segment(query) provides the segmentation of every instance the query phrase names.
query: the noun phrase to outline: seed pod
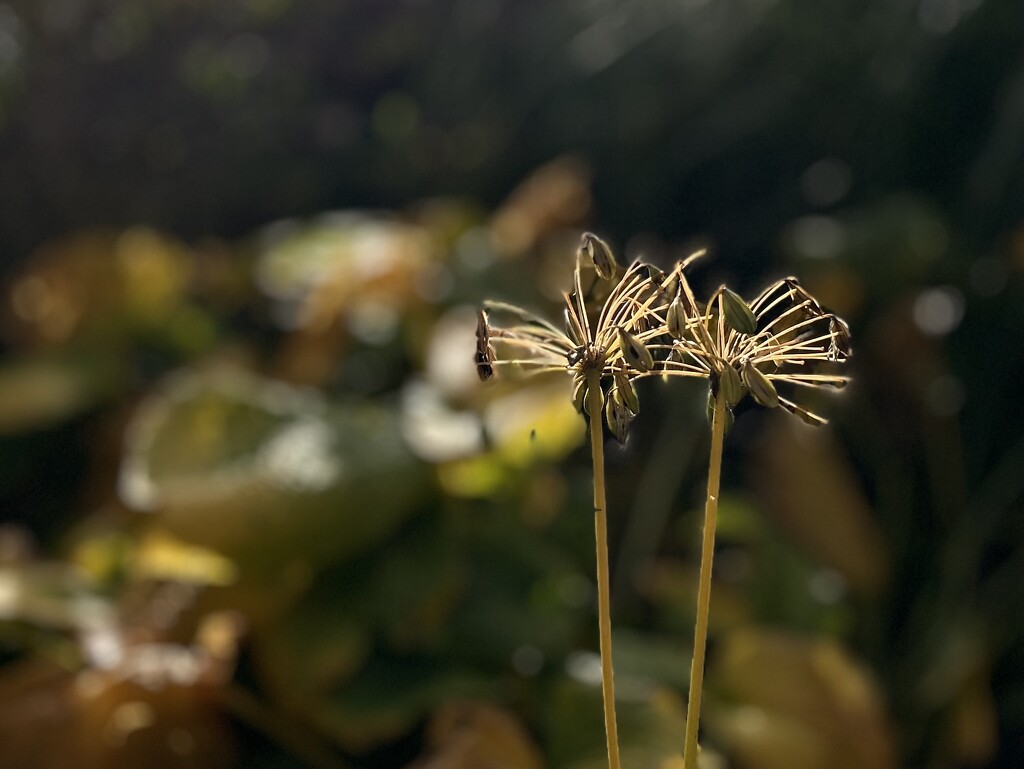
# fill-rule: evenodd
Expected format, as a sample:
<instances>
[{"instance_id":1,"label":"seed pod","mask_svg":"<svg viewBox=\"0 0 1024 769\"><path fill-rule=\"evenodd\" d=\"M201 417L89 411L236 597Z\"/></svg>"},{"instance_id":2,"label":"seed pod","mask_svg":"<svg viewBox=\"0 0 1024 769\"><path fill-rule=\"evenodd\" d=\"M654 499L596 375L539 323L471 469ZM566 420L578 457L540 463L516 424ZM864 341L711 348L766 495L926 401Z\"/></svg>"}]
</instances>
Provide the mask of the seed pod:
<instances>
[{"instance_id":1,"label":"seed pod","mask_svg":"<svg viewBox=\"0 0 1024 769\"><path fill-rule=\"evenodd\" d=\"M618 265L610 248L604 241L590 232L582 234L579 250L580 255L584 255L591 260L599 277L605 280L613 280L618 269Z\"/></svg>"},{"instance_id":2,"label":"seed pod","mask_svg":"<svg viewBox=\"0 0 1024 769\"><path fill-rule=\"evenodd\" d=\"M709 426L714 426L714 415L716 400L715 394L709 388L706 410L706 415ZM734 423L735 418L732 410L727 404L724 410L724 433L728 433Z\"/></svg>"},{"instance_id":3,"label":"seed pod","mask_svg":"<svg viewBox=\"0 0 1024 769\"><path fill-rule=\"evenodd\" d=\"M625 372L617 370L614 374L615 389L621 396L627 408L635 415L639 413L639 403L637 394L634 387Z\"/></svg>"},{"instance_id":4,"label":"seed pod","mask_svg":"<svg viewBox=\"0 0 1024 769\"><path fill-rule=\"evenodd\" d=\"M830 318L830 328L831 342L828 357L830 361L844 361L851 353L851 341L849 328L845 321L833 314Z\"/></svg>"},{"instance_id":5,"label":"seed pod","mask_svg":"<svg viewBox=\"0 0 1024 769\"><path fill-rule=\"evenodd\" d=\"M627 407L619 391L613 387L606 398L605 411L605 416L609 429L620 443L625 443L630 425L635 415Z\"/></svg>"},{"instance_id":6,"label":"seed pod","mask_svg":"<svg viewBox=\"0 0 1024 769\"><path fill-rule=\"evenodd\" d=\"M741 375L743 383L752 396L759 404L768 408L775 408L779 403L777 391L771 381L754 365L748 360L743 360Z\"/></svg>"},{"instance_id":7,"label":"seed pod","mask_svg":"<svg viewBox=\"0 0 1024 769\"><path fill-rule=\"evenodd\" d=\"M640 372L650 371L654 365L653 356L641 340L620 326L616 328L617 334L617 339L621 353L627 365Z\"/></svg>"},{"instance_id":8,"label":"seed pod","mask_svg":"<svg viewBox=\"0 0 1024 769\"><path fill-rule=\"evenodd\" d=\"M490 343L489 328L486 313L479 309L478 314L476 334L476 350L474 360L480 380L485 381L492 377L494 373L493 364L495 357L494 349Z\"/></svg>"},{"instance_id":9,"label":"seed pod","mask_svg":"<svg viewBox=\"0 0 1024 769\"><path fill-rule=\"evenodd\" d=\"M735 368L726 362L723 366L722 372L719 377L719 385L725 397L727 404L732 407L738 404L745 394L746 390L739 374Z\"/></svg>"},{"instance_id":10,"label":"seed pod","mask_svg":"<svg viewBox=\"0 0 1024 769\"><path fill-rule=\"evenodd\" d=\"M646 269L647 274L653 288L660 290L661 287L664 282L666 277L664 273L661 269L654 265L644 263L642 266Z\"/></svg>"},{"instance_id":11,"label":"seed pod","mask_svg":"<svg viewBox=\"0 0 1024 769\"><path fill-rule=\"evenodd\" d=\"M683 302L678 294L670 304L666 314L666 326L669 333L673 338L681 340L684 339L687 327L687 314Z\"/></svg>"},{"instance_id":12,"label":"seed pod","mask_svg":"<svg viewBox=\"0 0 1024 769\"><path fill-rule=\"evenodd\" d=\"M666 298L674 296L678 292L679 286L678 274L674 271L668 275L655 265L647 264L642 265L646 270L653 289Z\"/></svg>"},{"instance_id":13,"label":"seed pod","mask_svg":"<svg viewBox=\"0 0 1024 769\"><path fill-rule=\"evenodd\" d=\"M750 335L755 333L757 329L757 322L753 312L744 300L737 294L726 287L722 288L722 297L725 317L734 330L745 335Z\"/></svg>"},{"instance_id":14,"label":"seed pod","mask_svg":"<svg viewBox=\"0 0 1024 769\"><path fill-rule=\"evenodd\" d=\"M587 383L585 377L581 376L577 376L573 382L573 405L577 412L582 414L586 408L586 402L588 391Z\"/></svg>"}]
</instances>

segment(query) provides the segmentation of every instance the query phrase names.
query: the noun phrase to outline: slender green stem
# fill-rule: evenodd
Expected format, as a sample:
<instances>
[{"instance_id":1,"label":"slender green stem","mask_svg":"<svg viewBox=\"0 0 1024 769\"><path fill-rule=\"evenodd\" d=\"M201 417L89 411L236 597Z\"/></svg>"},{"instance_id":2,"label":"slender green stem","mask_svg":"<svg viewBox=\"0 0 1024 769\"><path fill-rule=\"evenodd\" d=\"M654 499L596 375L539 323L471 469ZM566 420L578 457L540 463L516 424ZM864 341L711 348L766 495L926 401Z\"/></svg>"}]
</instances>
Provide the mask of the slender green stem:
<instances>
[{"instance_id":1,"label":"slender green stem","mask_svg":"<svg viewBox=\"0 0 1024 769\"><path fill-rule=\"evenodd\" d=\"M587 407L590 426L594 484L595 533L596 547L602 688L609 769L620 769L619 752L615 708L610 611L610 591L604 463L602 400L600 381L600 372L592 372L587 379L588 390Z\"/></svg>"},{"instance_id":2,"label":"slender green stem","mask_svg":"<svg viewBox=\"0 0 1024 769\"><path fill-rule=\"evenodd\" d=\"M702 546L696 621L687 713L684 759L684 769L696 769L698 747L697 743L703 679L710 597L712 567L720 481L722 450L726 418L724 393L720 390L716 398L713 418L708 483Z\"/></svg>"}]
</instances>

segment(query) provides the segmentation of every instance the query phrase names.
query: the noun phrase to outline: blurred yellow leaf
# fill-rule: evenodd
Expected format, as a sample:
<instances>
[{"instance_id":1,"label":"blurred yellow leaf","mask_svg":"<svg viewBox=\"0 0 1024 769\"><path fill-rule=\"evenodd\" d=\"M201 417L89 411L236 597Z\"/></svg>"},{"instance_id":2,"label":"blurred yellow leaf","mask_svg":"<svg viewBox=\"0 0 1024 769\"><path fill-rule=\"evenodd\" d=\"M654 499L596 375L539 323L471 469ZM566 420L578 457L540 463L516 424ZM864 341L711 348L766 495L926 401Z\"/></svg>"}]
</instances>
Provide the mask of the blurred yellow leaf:
<instances>
[{"instance_id":1,"label":"blurred yellow leaf","mask_svg":"<svg viewBox=\"0 0 1024 769\"><path fill-rule=\"evenodd\" d=\"M855 590L870 593L879 590L888 578L888 552L884 539L862 487L848 461L827 430L812 429L793 420L780 418L771 421L753 478L760 499L768 510L807 551L811 557L839 572Z\"/></svg>"},{"instance_id":2,"label":"blurred yellow leaf","mask_svg":"<svg viewBox=\"0 0 1024 769\"><path fill-rule=\"evenodd\" d=\"M526 730L514 717L495 706L484 703L446 703L433 715L427 729L425 755L410 765L408 769L541 769L544 765L541 754Z\"/></svg>"},{"instance_id":3,"label":"blurred yellow leaf","mask_svg":"<svg viewBox=\"0 0 1024 769\"><path fill-rule=\"evenodd\" d=\"M834 641L807 639L781 632L750 628L725 635L716 650L708 674L709 696L707 726L712 737L735 759L738 769L895 769L895 749L880 689L865 667Z\"/></svg>"}]
</instances>

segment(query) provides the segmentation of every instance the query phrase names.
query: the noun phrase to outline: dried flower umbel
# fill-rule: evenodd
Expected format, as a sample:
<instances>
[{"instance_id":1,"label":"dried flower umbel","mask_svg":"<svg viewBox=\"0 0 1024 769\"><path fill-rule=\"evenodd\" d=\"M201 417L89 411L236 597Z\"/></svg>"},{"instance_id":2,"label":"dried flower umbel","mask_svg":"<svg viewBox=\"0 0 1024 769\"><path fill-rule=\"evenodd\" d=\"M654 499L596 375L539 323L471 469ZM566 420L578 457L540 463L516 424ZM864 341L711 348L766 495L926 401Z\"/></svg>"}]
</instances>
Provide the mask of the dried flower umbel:
<instances>
[{"instance_id":1,"label":"dried flower umbel","mask_svg":"<svg viewBox=\"0 0 1024 769\"><path fill-rule=\"evenodd\" d=\"M699 253L680 263L668 274L639 261L625 269L617 263L607 243L588 233L583 235L576 257L572 291L565 295L564 329L520 308L500 302L488 302L479 314L475 360L480 378L486 380L506 368L528 374L564 371L572 377L574 405L589 421L594 472L594 495L602 687L610 769L620 769L612 669L607 532L603 448L603 421L620 442L625 440L630 423L639 411L639 399L633 382L643 377L685 372L677 363L667 361L673 345L665 330L664 316L679 289L684 267ZM491 315L509 322L492 323Z\"/></svg>"},{"instance_id":2,"label":"dried flower umbel","mask_svg":"<svg viewBox=\"0 0 1024 769\"><path fill-rule=\"evenodd\" d=\"M827 420L778 392L778 384L793 388L844 387L849 379L825 368L844 362L851 352L849 329L843 320L828 312L792 277L773 283L748 304L740 296L723 285L702 309L697 303L685 277L681 276L678 292L664 314L665 328L674 340L668 364L679 374L706 377L710 383L709 404L712 432L693 655L686 726L684 769L697 769L697 740L710 598L711 576L724 434L732 419L732 410L748 393L756 403L771 409L780 406L812 425L823 425Z\"/></svg>"},{"instance_id":3,"label":"dried flower umbel","mask_svg":"<svg viewBox=\"0 0 1024 769\"><path fill-rule=\"evenodd\" d=\"M683 268L703 251L680 263L667 276L654 266L637 261L625 270L616 262L606 243L589 233L583 235L577 254L572 291L565 294L564 329L521 308L501 302L489 301L478 314L476 364L481 380L488 380L498 369L512 368L528 375L562 370L572 375L574 404L581 413L588 408L588 392L594 392L605 411L608 428L621 442L626 440L629 425L640 409L634 381L647 376L677 373L678 367L666 360L670 348L662 320L672 297L677 293ZM595 272L584 291L584 270L592 267ZM493 324L491 316L507 319L505 324Z\"/></svg>"}]
</instances>

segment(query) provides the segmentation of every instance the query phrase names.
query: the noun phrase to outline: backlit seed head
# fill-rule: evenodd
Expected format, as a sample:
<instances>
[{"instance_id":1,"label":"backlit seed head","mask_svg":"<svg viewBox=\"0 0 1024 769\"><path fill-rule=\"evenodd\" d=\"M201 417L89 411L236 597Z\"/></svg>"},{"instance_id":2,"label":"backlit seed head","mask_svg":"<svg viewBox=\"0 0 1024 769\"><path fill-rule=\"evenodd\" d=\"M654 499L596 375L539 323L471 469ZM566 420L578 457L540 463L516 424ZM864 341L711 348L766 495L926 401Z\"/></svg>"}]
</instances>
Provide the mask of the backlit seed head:
<instances>
[{"instance_id":1,"label":"backlit seed head","mask_svg":"<svg viewBox=\"0 0 1024 769\"><path fill-rule=\"evenodd\" d=\"M753 364L748 360L744 360L742 364L741 378L743 384L759 404L768 408L774 408L780 404L776 389L770 380Z\"/></svg>"},{"instance_id":2,"label":"backlit seed head","mask_svg":"<svg viewBox=\"0 0 1024 769\"><path fill-rule=\"evenodd\" d=\"M750 335L756 333L757 327L756 317L745 301L737 294L730 289L722 287L722 295L725 317L732 328L741 334Z\"/></svg>"},{"instance_id":3,"label":"backlit seed head","mask_svg":"<svg viewBox=\"0 0 1024 769\"><path fill-rule=\"evenodd\" d=\"M729 363L724 363L719 378L719 385L728 405L732 407L738 404L746 394L746 390L740 376L739 372Z\"/></svg>"},{"instance_id":4,"label":"backlit seed head","mask_svg":"<svg viewBox=\"0 0 1024 769\"><path fill-rule=\"evenodd\" d=\"M618 270L618 265L612 252L607 243L595 235L589 232L582 235L579 251L580 255L584 255L591 260L597 273L602 279L610 281L615 277Z\"/></svg>"},{"instance_id":5,"label":"backlit seed head","mask_svg":"<svg viewBox=\"0 0 1024 769\"><path fill-rule=\"evenodd\" d=\"M620 443L624 443L627 437L629 427L633 419L634 415L626 405L621 394L617 388L613 388L609 393L605 405L605 416L609 429Z\"/></svg>"},{"instance_id":6,"label":"backlit seed head","mask_svg":"<svg viewBox=\"0 0 1024 769\"><path fill-rule=\"evenodd\" d=\"M617 330L617 341L623 358L628 366L642 373L650 371L654 366L653 356L644 343L634 335L619 326Z\"/></svg>"},{"instance_id":7,"label":"backlit seed head","mask_svg":"<svg viewBox=\"0 0 1024 769\"><path fill-rule=\"evenodd\" d=\"M635 415L639 413L639 403L636 391L632 383L624 371L616 371L614 375L615 389L621 396L626 407Z\"/></svg>"}]
</instances>

